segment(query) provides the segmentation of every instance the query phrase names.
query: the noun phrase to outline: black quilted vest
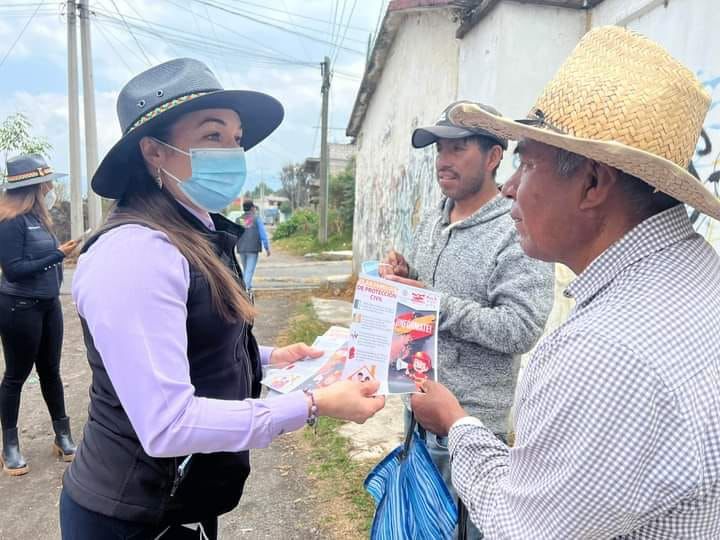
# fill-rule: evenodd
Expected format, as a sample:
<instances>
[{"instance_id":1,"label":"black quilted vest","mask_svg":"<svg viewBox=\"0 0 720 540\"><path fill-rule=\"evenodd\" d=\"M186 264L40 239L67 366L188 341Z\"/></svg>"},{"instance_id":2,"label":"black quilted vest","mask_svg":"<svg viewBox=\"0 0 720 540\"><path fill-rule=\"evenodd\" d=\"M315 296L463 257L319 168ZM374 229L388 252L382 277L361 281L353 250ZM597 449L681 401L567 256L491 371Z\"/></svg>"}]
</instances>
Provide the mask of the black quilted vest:
<instances>
[{"instance_id":1,"label":"black quilted vest","mask_svg":"<svg viewBox=\"0 0 720 540\"><path fill-rule=\"evenodd\" d=\"M238 504L250 469L248 452L201 454L192 455L189 467L180 481L177 471L186 456L171 458L153 458L145 453L114 390L86 323L82 321L87 353L92 372L89 413L82 442L72 463L64 476L64 486L71 498L83 507L101 514L125 520L162 524L196 522L228 512ZM227 323L212 308L209 286L204 276L191 266L187 306L188 357L190 368L190 378L198 396L218 399L237 400L259 396L261 371L258 346L247 323ZM236 275L242 284L241 273L232 249L242 228L220 216L212 216L217 231L210 231L188 212L180 208L185 218L209 237L219 257Z\"/></svg>"}]
</instances>

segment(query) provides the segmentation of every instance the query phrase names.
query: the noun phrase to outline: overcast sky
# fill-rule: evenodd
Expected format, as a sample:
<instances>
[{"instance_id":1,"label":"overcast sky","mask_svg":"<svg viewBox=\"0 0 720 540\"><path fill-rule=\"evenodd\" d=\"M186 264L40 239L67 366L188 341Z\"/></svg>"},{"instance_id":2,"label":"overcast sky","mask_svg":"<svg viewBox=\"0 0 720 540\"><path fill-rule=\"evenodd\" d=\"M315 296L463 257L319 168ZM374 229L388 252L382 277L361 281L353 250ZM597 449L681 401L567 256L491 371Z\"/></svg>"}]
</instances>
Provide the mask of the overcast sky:
<instances>
[{"instance_id":1,"label":"overcast sky","mask_svg":"<svg viewBox=\"0 0 720 540\"><path fill-rule=\"evenodd\" d=\"M364 68L368 37L375 31L388 0L89 0L92 10L92 40L100 159L120 135L115 109L117 94L127 80L150 66L176 57L189 56L207 62L226 88L250 89L269 93L282 101L286 111L285 121L268 140L248 153L249 189L262 178L272 181L284 164L319 155L320 86L321 80L319 64L326 54L335 60L330 105L330 141L345 142L344 132ZM0 1L0 118L21 111L32 121L34 134L46 137L54 146L50 161L57 170L68 171L67 30L63 4L53 1Z\"/></svg>"}]
</instances>

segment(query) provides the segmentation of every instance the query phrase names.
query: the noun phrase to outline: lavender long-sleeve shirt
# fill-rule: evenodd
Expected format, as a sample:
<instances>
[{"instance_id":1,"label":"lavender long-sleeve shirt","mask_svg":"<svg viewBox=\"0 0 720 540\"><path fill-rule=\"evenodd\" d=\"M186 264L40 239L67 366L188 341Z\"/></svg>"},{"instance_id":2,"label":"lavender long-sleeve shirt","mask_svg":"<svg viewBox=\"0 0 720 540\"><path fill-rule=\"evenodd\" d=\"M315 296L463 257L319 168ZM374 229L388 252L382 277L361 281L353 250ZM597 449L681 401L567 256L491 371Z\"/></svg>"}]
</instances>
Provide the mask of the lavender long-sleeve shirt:
<instances>
[{"instance_id":1,"label":"lavender long-sleeve shirt","mask_svg":"<svg viewBox=\"0 0 720 540\"><path fill-rule=\"evenodd\" d=\"M190 378L187 354L186 303L189 285L189 266L186 260L163 233L137 225L125 225L105 233L79 260L72 287L73 297L80 315L86 322L114 388L145 451L156 458L266 447L277 435L301 428L307 417L307 400L301 391L268 399L222 400L197 397ZM272 348L261 347L262 362L267 365ZM199 216L210 227L209 215Z\"/></svg>"}]
</instances>

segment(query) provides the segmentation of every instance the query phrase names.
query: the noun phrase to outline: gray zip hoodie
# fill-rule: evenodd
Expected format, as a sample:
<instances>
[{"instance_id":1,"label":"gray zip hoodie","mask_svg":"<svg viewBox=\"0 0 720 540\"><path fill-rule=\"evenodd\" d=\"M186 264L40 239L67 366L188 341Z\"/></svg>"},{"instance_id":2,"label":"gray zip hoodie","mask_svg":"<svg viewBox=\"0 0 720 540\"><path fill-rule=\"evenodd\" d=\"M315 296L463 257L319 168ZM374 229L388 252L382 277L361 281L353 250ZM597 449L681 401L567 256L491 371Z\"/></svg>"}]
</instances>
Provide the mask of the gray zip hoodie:
<instances>
[{"instance_id":1,"label":"gray zip hoodie","mask_svg":"<svg viewBox=\"0 0 720 540\"><path fill-rule=\"evenodd\" d=\"M498 196L464 220L450 224L450 211L454 201L444 198L439 207L427 213L417 227L410 251L406 254L410 269L410 277L441 293L438 353L439 357L438 379L454 393L468 413L479 418L495 433L507 433L508 417L513 400L517 364L521 354L530 350L542 334L552 306L554 274L553 265L526 257L519 243L515 226L509 214L512 201Z\"/></svg>"}]
</instances>

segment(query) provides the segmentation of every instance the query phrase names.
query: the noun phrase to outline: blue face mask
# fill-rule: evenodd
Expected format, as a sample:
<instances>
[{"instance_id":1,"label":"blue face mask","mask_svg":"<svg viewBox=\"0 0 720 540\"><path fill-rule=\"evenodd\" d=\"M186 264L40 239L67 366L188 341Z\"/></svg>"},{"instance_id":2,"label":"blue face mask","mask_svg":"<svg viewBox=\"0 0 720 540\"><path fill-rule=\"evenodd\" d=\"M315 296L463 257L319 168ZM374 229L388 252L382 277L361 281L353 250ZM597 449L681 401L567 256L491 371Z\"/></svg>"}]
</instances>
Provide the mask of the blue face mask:
<instances>
[{"instance_id":1,"label":"blue face mask","mask_svg":"<svg viewBox=\"0 0 720 540\"><path fill-rule=\"evenodd\" d=\"M209 212L218 212L232 203L241 192L246 178L246 167L245 156L243 148L191 148L188 153L169 144L156 139L160 143L191 158L191 176L185 180L181 180L165 169L160 170L177 182L181 190L193 203Z\"/></svg>"},{"instance_id":2,"label":"blue face mask","mask_svg":"<svg viewBox=\"0 0 720 540\"><path fill-rule=\"evenodd\" d=\"M389 264L375 260L368 260L361 263L361 273L367 275L371 277L381 277L380 268L385 267L393 268Z\"/></svg>"},{"instance_id":3,"label":"blue face mask","mask_svg":"<svg viewBox=\"0 0 720 540\"><path fill-rule=\"evenodd\" d=\"M379 261L375 260L368 260L370 261L365 261L361 263L361 273L373 277L379 277Z\"/></svg>"}]
</instances>

